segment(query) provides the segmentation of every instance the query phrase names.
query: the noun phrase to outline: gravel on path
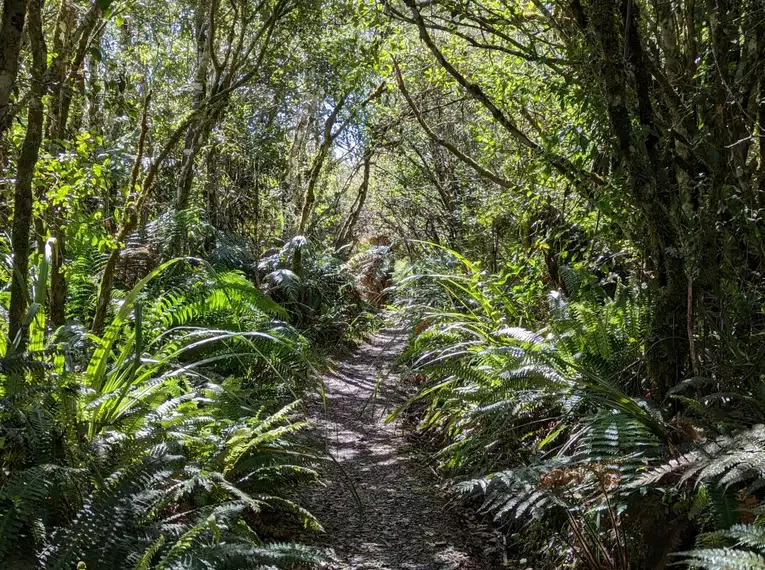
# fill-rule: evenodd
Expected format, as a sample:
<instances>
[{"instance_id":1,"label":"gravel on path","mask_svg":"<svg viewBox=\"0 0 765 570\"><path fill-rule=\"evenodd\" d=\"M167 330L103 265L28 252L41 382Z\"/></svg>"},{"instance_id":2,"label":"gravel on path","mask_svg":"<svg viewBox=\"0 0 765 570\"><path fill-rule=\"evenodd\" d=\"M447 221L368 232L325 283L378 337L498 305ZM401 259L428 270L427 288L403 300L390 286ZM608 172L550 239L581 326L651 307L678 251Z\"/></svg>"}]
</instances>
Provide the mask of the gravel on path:
<instances>
[{"instance_id":1,"label":"gravel on path","mask_svg":"<svg viewBox=\"0 0 765 570\"><path fill-rule=\"evenodd\" d=\"M397 422L386 423L386 416L403 401L396 379L390 372L391 365L400 350L405 332L387 329L380 332L367 344L335 363L335 369L324 377L326 404L316 401L308 408L315 436L326 442L327 451L333 459L320 470L326 488L314 488L303 504L319 519L326 531L317 539L333 559L327 568L335 570L487 570L494 568L474 553L481 549L467 527L447 505L442 491L423 465L407 452L405 439Z\"/></svg>"}]
</instances>

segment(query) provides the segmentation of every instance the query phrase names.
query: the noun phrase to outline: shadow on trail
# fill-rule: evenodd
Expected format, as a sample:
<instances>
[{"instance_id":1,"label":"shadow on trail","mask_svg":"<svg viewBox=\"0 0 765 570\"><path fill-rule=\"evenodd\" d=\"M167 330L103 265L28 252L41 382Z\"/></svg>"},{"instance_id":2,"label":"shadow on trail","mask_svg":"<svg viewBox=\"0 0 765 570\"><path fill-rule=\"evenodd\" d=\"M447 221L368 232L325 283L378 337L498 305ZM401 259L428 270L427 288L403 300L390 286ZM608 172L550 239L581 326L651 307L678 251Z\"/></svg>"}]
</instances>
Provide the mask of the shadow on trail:
<instances>
[{"instance_id":1,"label":"shadow on trail","mask_svg":"<svg viewBox=\"0 0 765 570\"><path fill-rule=\"evenodd\" d=\"M406 454L404 441L396 424L386 424L385 419L404 399L397 389L396 380L390 373L390 366L399 352L405 335L404 331L384 330L369 343L338 362L335 371L325 376L326 409L318 402L313 405L310 413L315 435L323 440L334 461L326 464L322 473L326 488L314 489L303 502L325 527L326 533L318 539L336 558L329 568L335 570L484 570L490 567L471 555L468 545L469 536L446 508L441 492L424 472L424 468Z\"/></svg>"}]
</instances>

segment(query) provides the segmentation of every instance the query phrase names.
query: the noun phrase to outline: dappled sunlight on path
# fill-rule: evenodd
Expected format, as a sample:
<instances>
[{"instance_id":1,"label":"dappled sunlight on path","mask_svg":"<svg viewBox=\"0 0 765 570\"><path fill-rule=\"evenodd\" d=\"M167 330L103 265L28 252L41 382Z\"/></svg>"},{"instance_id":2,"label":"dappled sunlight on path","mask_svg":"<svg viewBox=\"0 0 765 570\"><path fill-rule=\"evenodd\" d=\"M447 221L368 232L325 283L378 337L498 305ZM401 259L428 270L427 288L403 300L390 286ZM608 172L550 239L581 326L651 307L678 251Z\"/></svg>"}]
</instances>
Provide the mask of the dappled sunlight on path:
<instances>
[{"instance_id":1,"label":"dappled sunlight on path","mask_svg":"<svg viewBox=\"0 0 765 570\"><path fill-rule=\"evenodd\" d=\"M404 440L397 425L385 423L385 418L401 401L394 377L389 374L390 365L400 349L404 332L385 329L369 343L337 363L335 371L325 376L326 408L316 401L311 413L317 436L325 440L332 460L322 474L327 486L306 499L308 508L320 519L327 532L319 538L335 560L328 566L334 570L483 570L491 567L480 562L473 553L481 547L470 546L468 534L445 504L442 492L419 464L406 453Z\"/></svg>"}]
</instances>

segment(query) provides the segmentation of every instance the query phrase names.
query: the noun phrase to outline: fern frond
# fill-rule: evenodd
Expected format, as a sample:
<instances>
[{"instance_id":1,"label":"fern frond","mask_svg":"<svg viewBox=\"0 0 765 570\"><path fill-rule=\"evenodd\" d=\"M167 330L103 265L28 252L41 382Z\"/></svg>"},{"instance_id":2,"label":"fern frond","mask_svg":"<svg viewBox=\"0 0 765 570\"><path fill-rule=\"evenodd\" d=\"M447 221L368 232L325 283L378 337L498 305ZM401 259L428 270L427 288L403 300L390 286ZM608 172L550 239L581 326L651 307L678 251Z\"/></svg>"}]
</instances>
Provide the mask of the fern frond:
<instances>
[{"instance_id":1,"label":"fern frond","mask_svg":"<svg viewBox=\"0 0 765 570\"><path fill-rule=\"evenodd\" d=\"M752 552L730 548L722 548L718 549L700 549L677 554L683 557L682 563L695 568L702 568L708 570L765 570L765 557L759 554Z\"/></svg>"}]
</instances>

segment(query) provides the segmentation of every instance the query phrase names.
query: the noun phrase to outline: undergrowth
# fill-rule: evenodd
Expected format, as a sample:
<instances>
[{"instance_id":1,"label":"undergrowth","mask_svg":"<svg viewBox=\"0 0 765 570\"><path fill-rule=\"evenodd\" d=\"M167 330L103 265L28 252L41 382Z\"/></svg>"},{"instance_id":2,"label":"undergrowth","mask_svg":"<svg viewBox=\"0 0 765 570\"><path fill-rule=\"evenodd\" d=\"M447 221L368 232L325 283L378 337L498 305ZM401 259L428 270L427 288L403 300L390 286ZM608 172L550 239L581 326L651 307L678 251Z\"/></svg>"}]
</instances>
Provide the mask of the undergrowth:
<instances>
[{"instance_id":1,"label":"undergrowth","mask_svg":"<svg viewBox=\"0 0 765 570\"><path fill-rule=\"evenodd\" d=\"M422 267L408 267L398 275L396 296L401 315L412 331L399 361L414 393L408 402L392 415L405 414L415 418L417 434L430 440L438 467L468 503L491 517L507 535L509 554L518 560L537 548L541 553L533 567L579 567L593 569L663 568L672 561L709 569L761 569L763 542L758 526L762 512L758 495L763 486L765 440L760 426L732 421L720 423L720 415L744 395L725 395L719 379L695 377L679 384L665 401L655 401L645 377L645 336L649 321L643 291L619 282L611 294L594 286L576 296L573 274L566 293L550 291L546 314L530 315L508 285L508 275L493 275L454 251L441 250ZM545 540L534 546L519 538L530 534ZM755 406L753 399L740 405Z\"/></svg>"}]
</instances>

